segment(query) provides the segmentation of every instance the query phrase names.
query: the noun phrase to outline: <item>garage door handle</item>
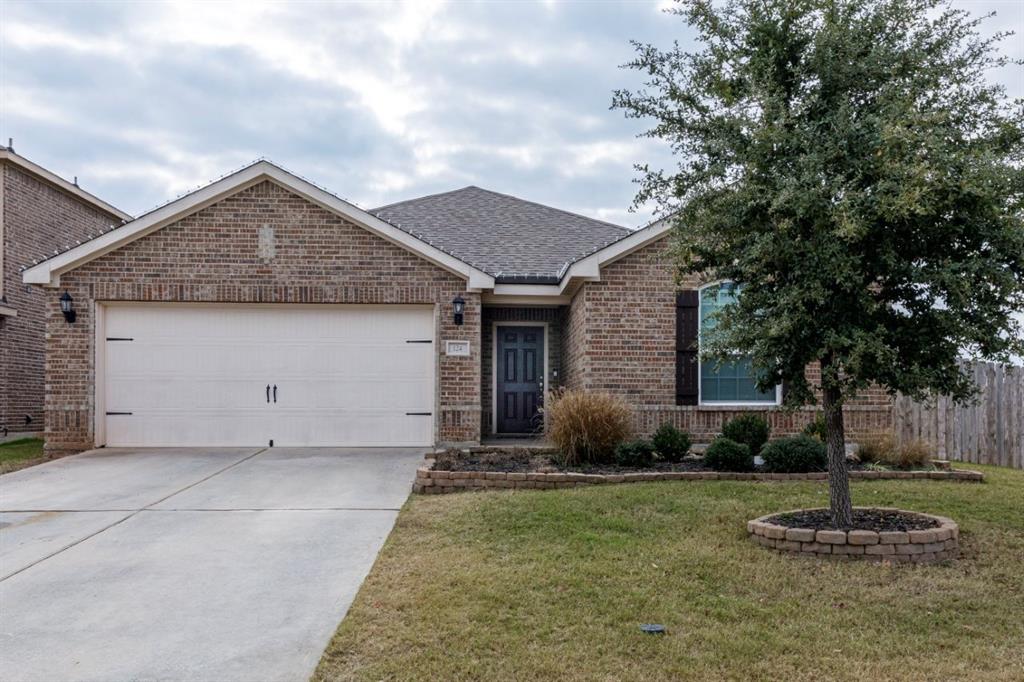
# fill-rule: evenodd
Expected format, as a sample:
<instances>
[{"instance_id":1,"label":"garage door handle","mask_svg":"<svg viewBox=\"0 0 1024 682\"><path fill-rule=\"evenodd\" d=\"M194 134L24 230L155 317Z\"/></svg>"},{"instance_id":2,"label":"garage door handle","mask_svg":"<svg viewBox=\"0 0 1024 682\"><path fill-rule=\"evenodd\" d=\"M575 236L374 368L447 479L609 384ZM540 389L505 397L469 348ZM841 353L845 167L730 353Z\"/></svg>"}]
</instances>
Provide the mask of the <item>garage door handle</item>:
<instances>
[{"instance_id":1,"label":"garage door handle","mask_svg":"<svg viewBox=\"0 0 1024 682\"><path fill-rule=\"evenodd\" d=\"M266 388L266 397L267 403L270 403L270 392L271 388L269 384L268 384Z\"/></svg>"},{"instance_id":2,"label":"garage door handle","mask_svg":"<svg viewBox=\"0 0 1024 682\"><path fill-rule=\"evenodd\" d=\"M273 387L273 400L275 404L277 401L277 387L275 384Z\"/></svg>"}]
</instances>

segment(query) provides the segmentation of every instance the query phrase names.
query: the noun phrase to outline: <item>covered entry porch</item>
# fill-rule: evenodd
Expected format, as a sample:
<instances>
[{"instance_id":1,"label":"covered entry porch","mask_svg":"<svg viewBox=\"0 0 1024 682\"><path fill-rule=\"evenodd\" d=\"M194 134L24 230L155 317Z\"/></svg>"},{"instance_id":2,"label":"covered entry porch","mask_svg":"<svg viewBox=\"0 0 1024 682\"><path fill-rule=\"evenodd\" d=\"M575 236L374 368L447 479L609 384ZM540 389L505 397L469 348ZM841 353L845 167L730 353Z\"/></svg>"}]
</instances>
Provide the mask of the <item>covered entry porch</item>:
<instances>
[{"instance_id":1,"label":"covered entry porch","mask_svg":"<svg viewBox=\"0 0 1024 682\"><path fill-rule=\"evenodd\" d=\"M569 306L485 306L482 310L481 344L481 436L488 441L523 441L542 437L544 432L543 404L547 393L566 385L563 369L564 330Z\"/></svg>"}]
</instances>

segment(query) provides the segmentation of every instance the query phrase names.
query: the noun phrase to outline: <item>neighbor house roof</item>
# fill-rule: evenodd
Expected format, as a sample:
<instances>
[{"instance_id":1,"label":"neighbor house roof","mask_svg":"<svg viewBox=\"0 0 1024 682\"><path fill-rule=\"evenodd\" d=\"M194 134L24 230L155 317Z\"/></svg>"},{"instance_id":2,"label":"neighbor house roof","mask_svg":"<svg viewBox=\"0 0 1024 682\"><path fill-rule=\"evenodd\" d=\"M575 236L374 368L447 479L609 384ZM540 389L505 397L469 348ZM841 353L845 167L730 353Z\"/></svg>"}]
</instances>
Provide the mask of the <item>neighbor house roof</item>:
<instances>
[{"instance_id":1,"label":"neighbor house roof","mask_svg":"<svg viewBox=\"0 0 1024 682\"><path fill-rule=\"evenodd\" d=\"M629 235L632 231L624 227L474 186L461 189L404 201L371 210L373 214L479 267L495 277L496 282L515 283L558 283L569 264Z\"/></svg>"}]
</instances>

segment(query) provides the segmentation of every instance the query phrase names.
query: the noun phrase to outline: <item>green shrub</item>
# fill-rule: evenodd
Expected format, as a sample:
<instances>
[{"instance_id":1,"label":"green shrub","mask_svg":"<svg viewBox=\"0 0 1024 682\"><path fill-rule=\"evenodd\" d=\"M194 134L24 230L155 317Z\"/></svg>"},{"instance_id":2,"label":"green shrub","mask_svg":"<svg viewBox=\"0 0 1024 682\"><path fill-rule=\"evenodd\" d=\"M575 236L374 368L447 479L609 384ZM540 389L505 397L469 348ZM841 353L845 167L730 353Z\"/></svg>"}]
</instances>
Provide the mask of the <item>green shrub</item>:
<instances>
[{"instance_id":1,"label":"green shrub","mask_svg":"<svg viewBox=\"0 0 1024 682\"><path fill-rule=\"evenodd\" d=\"M816 438L808 435L800 435L791 437L782 438L772 441L765 445L761 452L765 467L769 472L780 473L802 473L824 471L827 467L827 450L825 444Z\"/></svg>"},{"instance_id":2,"label":"green shrub","mask_svg":"<svg viewBox=\"0 0 1024 682\"><path fill-rule=\"evenodd\" d=\"M654 456L654 447L651 442L641 439L619 444L615 450L615 460L616 464L622 467L637 468L645 468L649 467L653 464Z\"/></svg>"},{"instance_id":3,"label":"green shrub","mask_svg":"<svg viewBox=\"0 0 1024 682\"><path fill-rule=\"evenodd\" d=\"M823 413L818 413L813 421L808 424L803 430L803 434L814 437L823 442L826 442L827 438L827 431Z\"/></svg>"},{"instance_id":4,"label":"green shrub","mask_svg":"<svg viewBox=\"0 0 1024 682\"><path fill-rule=\"evenodd\" d=\"M721 435L709 445L704 455L704 464L715 471L744 472L754 470L754 459L749 447L745 444L737 442Z\"/></svg>"},{"instance_id":5,"label":"green shrub","mask_svg":"<svg viewBox=\"0 0 1024 682\"><path fill-rule=\"evenodd\" d=\"M605 393L596 393L574 390L563 390L551 394L545 409L548 425L548 436L559 451L554 458L560 466L571 466L583 463L605 463L613 461L615 447L629 436L631 428L631 409L621 398Z\"/></svg>"},{"instance_id":6,"label":"green shrub","mask_svg":"<svg viewBox=\"0 0 1024 682\"><path fill-rule=\"evenodd\" d=\"M766 420L760 415L751 413L740 415L725 423L722 430L722 435L730 440L747 445L752 456L759 454L762 447L768 440L770 433L770 429Z\"/></svg>"},{"instance_id":7,"label":"green shrub","mask_svg":"<svg viewBox=\"0 0 1024 682\"><path fill-rule=\"evenodd\" d=\"M662 459L669 462L680 462L688 453L691 446L691 439L689 434L668 423L663 423L657 430L652 438L654 448Z\"/></svg>"}]
</instances>

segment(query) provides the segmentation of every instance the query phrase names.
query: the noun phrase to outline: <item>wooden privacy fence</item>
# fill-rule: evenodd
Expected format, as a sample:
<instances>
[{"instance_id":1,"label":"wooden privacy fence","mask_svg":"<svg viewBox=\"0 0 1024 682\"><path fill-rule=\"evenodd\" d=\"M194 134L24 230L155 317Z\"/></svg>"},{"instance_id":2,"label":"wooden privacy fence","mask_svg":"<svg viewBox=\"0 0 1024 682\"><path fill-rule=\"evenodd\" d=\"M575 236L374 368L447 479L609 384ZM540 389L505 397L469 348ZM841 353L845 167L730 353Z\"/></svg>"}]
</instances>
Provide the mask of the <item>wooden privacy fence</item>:
<instances>
[{"instance_id":1,"label":"wooden privacy fence","mask_svg":"<svg viewBox=\"0 0 1024 682\"><path fill-rule=\"evenodd\" d=\"M998 465L1024 469L1024 367L977 361L964 364L966 370L971 373L980 391L974 404L957 405L949 397L941 397L930 403L917 402L902 394L896 398L894 406L894 426L897 439L901 442L918 439L933 443L939 457L975 463Z\"/></svg>"}]
</instances>

